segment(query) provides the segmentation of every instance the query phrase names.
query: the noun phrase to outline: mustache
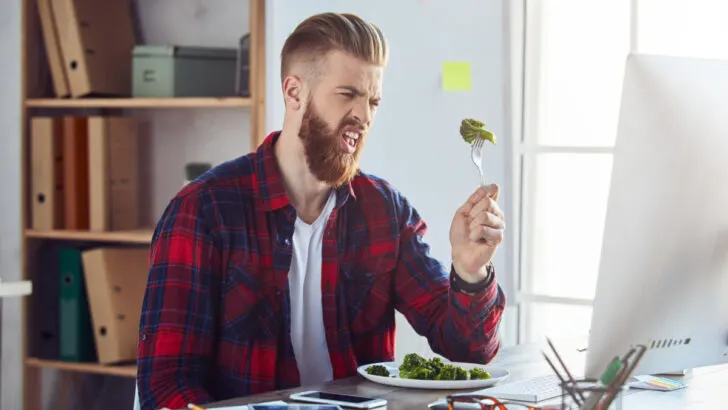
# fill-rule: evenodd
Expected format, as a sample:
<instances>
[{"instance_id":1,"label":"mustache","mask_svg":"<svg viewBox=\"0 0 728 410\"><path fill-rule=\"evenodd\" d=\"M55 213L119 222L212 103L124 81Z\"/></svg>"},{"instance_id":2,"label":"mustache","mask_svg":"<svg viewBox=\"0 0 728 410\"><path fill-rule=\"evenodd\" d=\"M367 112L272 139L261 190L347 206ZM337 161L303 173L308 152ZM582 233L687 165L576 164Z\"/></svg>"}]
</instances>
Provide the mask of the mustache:
<instances>
[{"instance_id":1,"label":"mustache","mask_svg":"<svg viewBox=\"0 0 728 410\"><path fill-rule=\"evenodd\" d=\"M354 118L347 118L343 120L342 120L339 126L339 130L340 130L347 127L355 127L359 132L364 133L367 131L366 126L356 119Z\"/></svg>"}]
</instances>

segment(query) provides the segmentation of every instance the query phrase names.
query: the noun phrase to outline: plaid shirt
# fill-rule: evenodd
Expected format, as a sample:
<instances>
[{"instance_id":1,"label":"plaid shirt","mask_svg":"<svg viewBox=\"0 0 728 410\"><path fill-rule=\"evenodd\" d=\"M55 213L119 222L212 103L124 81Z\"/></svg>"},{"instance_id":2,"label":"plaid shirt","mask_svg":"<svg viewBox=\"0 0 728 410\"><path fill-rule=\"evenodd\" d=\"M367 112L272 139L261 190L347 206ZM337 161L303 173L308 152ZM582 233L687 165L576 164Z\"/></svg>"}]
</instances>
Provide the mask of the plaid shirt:
<instances>
[{"instance_id":1,"label":"plaid shirt","mask_svg":"<svg viewBox=\"0 0 728 410\"><path fill-rule=\"evenodd\" d=\"M292 253L292 237L296 215L286 195L272 148L278 133L272 133L255 152L220 165L182 189L168 204L154 232L150 255L150 268L139 328L137 381L142 409L176 408L298 386L299 376L290 338L290 319L287 286ZM385 181L361 172L351 183L337 190L335 208L326 224L322 250L322 298L325 332L335 379L354 375L358 365L394 359L395 309L401 312L418 333L426 337L434 351L453 361L488 363L499 350L497 330L505 303L503 293L494 278L477 293L463 293L453 288L449 272L428 254L429 249L422 239L426 225L406 199Z\"/></svg>"}]
</instances>

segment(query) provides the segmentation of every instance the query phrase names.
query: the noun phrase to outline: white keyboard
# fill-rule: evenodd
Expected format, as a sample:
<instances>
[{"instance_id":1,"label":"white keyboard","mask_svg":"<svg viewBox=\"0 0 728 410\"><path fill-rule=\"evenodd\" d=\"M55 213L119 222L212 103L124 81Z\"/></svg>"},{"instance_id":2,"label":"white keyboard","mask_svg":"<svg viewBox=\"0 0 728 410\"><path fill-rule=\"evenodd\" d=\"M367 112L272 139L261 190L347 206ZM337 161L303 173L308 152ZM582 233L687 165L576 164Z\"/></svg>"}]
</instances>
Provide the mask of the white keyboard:
<instances>
[{"instance_id":1,"label":"white keyboard","mask_svg":"<svg viewBox=\"0 0 728 410\"><path fill-rule=\"evenodd\" d=\"M529 402L535 403L562 396L562 391L558 377L554 374L500 384L493 387L478 391L477 393L489 395L501 399Z\"/></svg>"}]
</instances>

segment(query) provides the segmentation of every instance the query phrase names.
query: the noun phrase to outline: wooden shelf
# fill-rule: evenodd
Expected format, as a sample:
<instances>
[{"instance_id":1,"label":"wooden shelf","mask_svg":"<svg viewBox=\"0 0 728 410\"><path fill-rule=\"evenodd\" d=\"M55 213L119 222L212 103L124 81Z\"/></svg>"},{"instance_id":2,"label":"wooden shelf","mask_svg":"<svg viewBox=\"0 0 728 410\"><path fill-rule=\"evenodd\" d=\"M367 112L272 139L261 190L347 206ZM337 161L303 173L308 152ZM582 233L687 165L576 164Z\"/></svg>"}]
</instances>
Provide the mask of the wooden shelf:
<instances>
[{"instance_id":1,"label":"wooden shelf","mask_svg":"<svg viewBox=\"0 0 728 410\"><path fill-rule=\"evenodd\" d=\"M139 230L102 232L64 230L40 231L30 230L26 230L26 236L32 238L52 239L61 240L89 241L96 242L118 242L129 243L150 244L153 233L153 229L141 229Z\"/></svg>"},{"instance_id":2,"label":"wooden shelf","mask_svg":"<svg viewBox=\"0 0 728 410\"><path fill-rule=\"evenodd\" d=\"M108 375L128 377L136 377L136 366L132 365L115 366L98 364L99 363L77 363L57 361L45 360L33 358L28 358L25 362L27 366L42 368L52 368L65 371L70 371Z\"/></svg>"},{"instance_id":3,"label":"wooden shelf","mask_svg":"<svg viewBox=\"0 0 728 410\"><path fill-rule=\"evenodd\" d=\"M203 97L201 98L95 98L63 99L50 98L46 99L26 99L26 106L36 108L224 108L247 107L252 106L252 101L250 98L234 97L225 98Z\"/></svg>"}]
</instances>

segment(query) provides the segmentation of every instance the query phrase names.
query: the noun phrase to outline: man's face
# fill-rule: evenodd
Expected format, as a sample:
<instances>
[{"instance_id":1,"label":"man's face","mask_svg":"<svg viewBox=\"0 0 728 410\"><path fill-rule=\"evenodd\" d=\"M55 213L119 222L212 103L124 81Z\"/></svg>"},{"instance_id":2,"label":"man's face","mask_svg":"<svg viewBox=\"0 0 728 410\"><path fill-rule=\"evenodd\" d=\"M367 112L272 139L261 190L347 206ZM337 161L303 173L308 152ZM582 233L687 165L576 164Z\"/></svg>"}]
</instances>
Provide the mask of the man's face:
<instances>
[{"instance_id":1,"label":"man's face","mask_svg":"<svg viewBox=\"0 0 728 410\"><path fill-rule=\"evenodd\" d=\"M372 65L342 52L331 52L321 64L321 71L316 84L305 105L299 135L303 142L309 169L316 178L335 187L349 182L355 175L359 165L359 159L368 132L372 124L375 112L380 100L383 67Z\"/></svg>"}]
</instances>

